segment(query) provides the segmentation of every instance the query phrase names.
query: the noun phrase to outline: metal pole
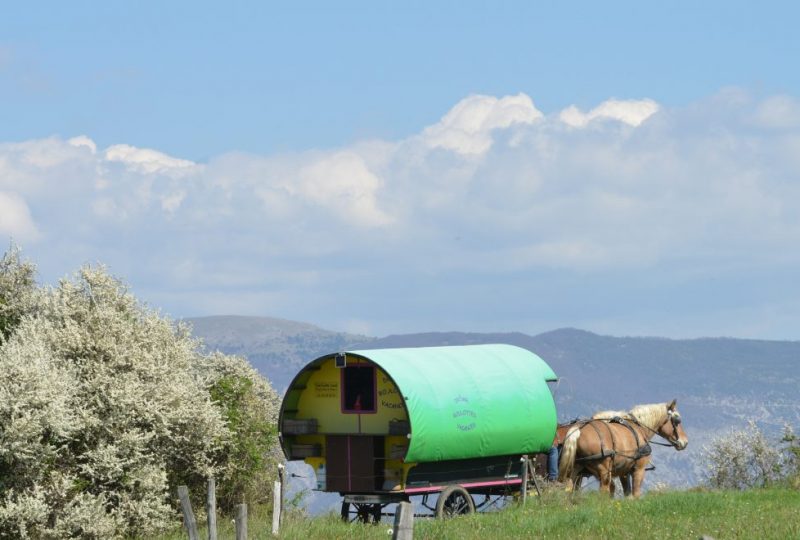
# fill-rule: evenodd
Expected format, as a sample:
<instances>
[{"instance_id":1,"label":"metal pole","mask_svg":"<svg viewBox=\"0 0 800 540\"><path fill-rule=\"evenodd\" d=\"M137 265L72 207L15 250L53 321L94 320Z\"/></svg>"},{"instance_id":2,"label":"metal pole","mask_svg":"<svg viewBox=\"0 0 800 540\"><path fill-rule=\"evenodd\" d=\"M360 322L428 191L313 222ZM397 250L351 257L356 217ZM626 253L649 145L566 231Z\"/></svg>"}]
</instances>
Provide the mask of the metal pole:
<instances>
[{"instance_id":1,"label":"metal pole","mask_svg":"<svg viewBox=\"0 0 800 540\"><path fill-rule=\"evenodd\" d=\"M521 490L522 496L522 504L525 505L526 503L528 483L528 466L529 464L527 455L523 455L521 458L522 466L522 470L521 474L522 478Z\"/></svg>"}]
</instances>

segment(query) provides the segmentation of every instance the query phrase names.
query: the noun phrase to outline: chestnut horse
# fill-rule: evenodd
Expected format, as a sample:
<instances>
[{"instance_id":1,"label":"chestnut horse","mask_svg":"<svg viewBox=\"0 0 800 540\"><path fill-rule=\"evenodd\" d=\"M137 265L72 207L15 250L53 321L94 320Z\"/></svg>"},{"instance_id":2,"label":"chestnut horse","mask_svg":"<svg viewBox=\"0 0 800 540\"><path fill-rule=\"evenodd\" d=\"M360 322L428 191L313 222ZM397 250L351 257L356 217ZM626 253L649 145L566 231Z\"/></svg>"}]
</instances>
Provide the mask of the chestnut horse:
<instances>
[{"instance_id":1,"label":"chestnut horse","mask_svg":"<svg viewBox=\"0 0 800 540\"><path fill-rule=\"evenodd\" d=\"M650 461L650 441L657 433L678 450L684 450L689 443L682 426L675 399L669 403L638 405L628 412L612 411L597 413L591 420L579 422L570 427L565 436L559 466L559 481L570 481L570 486L576 486L580 478L588 472L600 481L600 490L613 495L613 477L620 477L625 495L632 494L628 475L633 475L632 495L639 498L646 468Z\"/></svg>"}]
</instances>

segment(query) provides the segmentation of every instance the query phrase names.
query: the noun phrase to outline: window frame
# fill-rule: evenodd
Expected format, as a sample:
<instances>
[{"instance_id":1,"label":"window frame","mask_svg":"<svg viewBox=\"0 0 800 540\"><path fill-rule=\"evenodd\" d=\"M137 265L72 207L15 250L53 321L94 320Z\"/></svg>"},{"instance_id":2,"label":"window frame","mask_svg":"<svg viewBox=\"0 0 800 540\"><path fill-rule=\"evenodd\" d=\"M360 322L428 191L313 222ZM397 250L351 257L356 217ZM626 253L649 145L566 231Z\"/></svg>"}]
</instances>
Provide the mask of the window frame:
<instances>
[{"instance_id":1,"label":"window frame","mask_svg":"<svg viewBox=\"0 0 800 540\"><path fill-rule=\"evenodd\" d=\"M345 367L341 368L340 381L341 395L340 406L340 412L343 414L377 414L378 410L377 373L377 366L370 364L365 363L361 364L349 364ZM355 410L346 408L346 400L347 390L345 369L370 369L372 372L373 409L369 409Z\"/></svg>"}]
</instances>

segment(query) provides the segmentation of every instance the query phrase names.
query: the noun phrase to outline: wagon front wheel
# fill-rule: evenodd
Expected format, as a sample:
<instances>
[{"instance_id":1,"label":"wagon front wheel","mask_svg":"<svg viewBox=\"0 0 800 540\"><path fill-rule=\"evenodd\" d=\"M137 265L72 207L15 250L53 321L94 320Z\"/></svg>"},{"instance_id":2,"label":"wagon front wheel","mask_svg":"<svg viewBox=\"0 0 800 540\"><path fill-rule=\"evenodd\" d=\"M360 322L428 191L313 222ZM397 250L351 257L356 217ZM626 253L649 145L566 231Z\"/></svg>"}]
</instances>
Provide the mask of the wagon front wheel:
<instances>
[{"instance_id":1,"label":"wagon front wheel","mask_svg":"<svg viewBox=\"0 0 800 540\"><path fill-rule=\"evenodd\" d=\"M436 508L436 518L448 518L471 513L475 511L474 501L466 489L458 485L452 485L444 489L441 493L437 501Z\"/></svg>"}]
</instances>

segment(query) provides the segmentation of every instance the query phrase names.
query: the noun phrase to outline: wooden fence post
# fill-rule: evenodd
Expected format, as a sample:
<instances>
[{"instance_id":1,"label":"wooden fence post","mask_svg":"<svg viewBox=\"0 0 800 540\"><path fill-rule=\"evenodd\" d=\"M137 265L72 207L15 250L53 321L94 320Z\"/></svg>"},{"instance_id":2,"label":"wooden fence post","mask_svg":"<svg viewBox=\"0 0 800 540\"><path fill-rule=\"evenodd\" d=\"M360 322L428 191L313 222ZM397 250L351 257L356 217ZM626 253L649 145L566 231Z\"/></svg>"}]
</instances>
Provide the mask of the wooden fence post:
<instances>
[{"instance_id":1,"label":"wooden fence post","mask_svg":"<svg viewBox=\"0 0 800 540\"><path fill-rule=\"evenodd\" d=\"M187 486L182 485L178 487L178 494L181 504L184 520L184 524L188 532L189 540L199 540L199 535L195 518L192 509Z\"/></svg>"},{"instance_id":2,"label":"wooden fence post","mask_svg":"<svg viewBox=\"0 0 800 540\"><path fill-rule=\"evenodd\" d=\"M528 469L529 463L527 455L523 455L521 458L522 465L521 476L522 476L521 491L522 504L525 505L526 503L528 483Z\"/></svg>"},{"instance_id":3,"label":"wooden fence post","mask_svg":"<svg viewBox=\"0 0 800 540\"><path fill-rule=\"evenodd\" d=\"M410 502L399 502L396 508L392 540L412 540L413 536L414 516L413 507Z\"/></svg>"},{"instance_id":4,"label":"wooden fence post","mask_svg":"<svg viewBox=\"0 0 800 540\"><path fill-rule=\"evenodd\" d=\"M236 506L237 510L235 521L236 536L236 540L247 540L248 531L247 530L247 505L243 503Z\"/></svg>"},{"instance_id":5,"label":"wooden fence post","mask_svg":"<svg viewBox=\"0 0 800 540\"><path fill-rule=\"evenodd\" d=\"M207 514L208 536L208 540L217 540L216 500L215 487L215 478L212 477L208 479L207 496L206 506Z\"/></svg>"},{"instance_id":6,"label":"wooden fence post","mask_svg":"<svg viewBox=\"0 0 800 540\"><path fill-rule=\"evenodd\" d=\"M279 531L281 516L281 508L282 504L281 495L281 482L274 482L273 497L273 505L272 528L272 534L277 535Z\"/></svg>"},{"instance_id":7,"label":"wooden fence post","mask_svg":"<svg viewBox=\"0 0 800 540\"><path fill-rule=\"evenodd\" d=\"M283 515L283 503L285 500L285 491L286 487L285 476L285 466L282 464L278 464L278 477L280 484L280 489L279 494L281 505L281 512L279 518L279 523L282 523Z\"/></svg>"}]
</instances>

